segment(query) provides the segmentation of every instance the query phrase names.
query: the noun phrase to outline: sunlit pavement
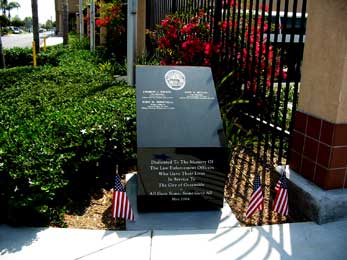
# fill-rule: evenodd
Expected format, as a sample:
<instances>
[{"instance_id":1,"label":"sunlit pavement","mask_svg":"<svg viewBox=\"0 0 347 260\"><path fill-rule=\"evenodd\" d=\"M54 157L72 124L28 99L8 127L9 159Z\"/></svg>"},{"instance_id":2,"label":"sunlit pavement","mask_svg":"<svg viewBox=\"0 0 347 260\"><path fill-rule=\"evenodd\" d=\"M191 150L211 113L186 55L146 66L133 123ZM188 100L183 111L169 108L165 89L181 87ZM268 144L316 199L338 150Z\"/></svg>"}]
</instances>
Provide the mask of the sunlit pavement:
<instances>
[{"instance_id":1,"label":"sunlit pavement","mask_svg":"<svg viewBox=\"0 0 347 260\"><path fill-rule=\"evenodd\" d=\"M85 259L128 259L145 260L196 259L202 260L229 259L346 259L345 247L347 239L347 219L322 225L311 222L251 227L240 227L188 230L156 230L118 231L92 230L53 228L15 228L4 225L0 225L0 259Z\"/></svg>"},{"instance_id":2,"label":"sunlit pavement","mask_svg":"<svg viewBox=\"0 0 347 260\"><path fill-rule=\"evenodd\" d=\"M24 33L20 34L14 34L2 36L2 40L3 48L7 49L16 47L23 48L30 48L32 47L33 37L32 33ZM59 44L63 42L63 38L55 36L54 33L50 32L46 32L44 33L40 33L39 38L40 36L40 46L43 47L44 43L44 37L46 37L46 45L49 46L55 45Z\"/></svg>"},{"instance_id":3,"label":"sunlit pavement","mask_svg":"<svg viewBox=\"0 0 347 260\"><path fill-rule=\"evenodd\" d=\"M64 38L55 36L51 36L46 38L46 46L52 46L56 45L61 44L63 43L63 39ZM45 45L44 44L43 39L40 39L40 45L41 47Z\"/></svg>"}]
</instances>

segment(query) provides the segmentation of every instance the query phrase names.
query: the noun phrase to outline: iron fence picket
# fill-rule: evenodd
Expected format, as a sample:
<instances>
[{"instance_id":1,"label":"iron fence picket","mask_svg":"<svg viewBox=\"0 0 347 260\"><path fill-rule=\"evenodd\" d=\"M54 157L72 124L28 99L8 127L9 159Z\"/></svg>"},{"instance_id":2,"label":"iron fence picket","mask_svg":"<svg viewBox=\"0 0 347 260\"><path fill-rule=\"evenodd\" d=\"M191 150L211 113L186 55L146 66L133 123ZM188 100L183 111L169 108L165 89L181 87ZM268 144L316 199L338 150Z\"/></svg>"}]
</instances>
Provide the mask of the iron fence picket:
<instances>
[{"instance_id":1,"label":"iron fence picket","mask_svg":"<svg viewBox=\"0 0 347 260\"><path fill-rule=\"evenodd\" d=\"M281 112L280 106L281 104L281 97L283 78L281 74L278 79L276 103L275 111L274 124L276 127L280 127L279 113ZM284 50L283 45L286 40L286 31L288 15L289 1L285 1L284 12L282 29L281 38L281 43L282 47L280 49L280 57L282 58L284 55ZM278 157L278 161L280 162L282 161L283 151L283 139L279 138L279 143L278 152L277 151ZM283 71L283 62L280 62L280 71ZM283 133L281 131L280 135ZM278 141L278 140L274 140L274 141Z\"/></svg>"},{"instance_id":2,"label":"iron fence picket","mask_svg":"<svg viewBox=\"0 0 347 260\"><path fill-rule=\"evenodd\" d=\"M260 54L258 58L258 64L261 64L262 60L263 46L264 41L265 19L265 12L266 0L262 1L261 15L261 19L260 38L260 47L259 52ZM263 94L267 90L263 88L266 87L266 74L262 75L261 75L260 71L257 76L256 85L257 86L256 91L256 97L257 99L265 101L265 95ZM257 155L257 160L258 162L261 155L261 148L263 137L263 135L259 130L258 136L257 151L256 157ZM268 63L268 57L269 56L265 55L265 64L266 62L265 70ZM262 121L264 117L263 113L260 113L259 116ZM263 75L263 80L264 84L261 85L261 79ZM265 46L265 53L268 53L266 49L267 46ZM267 135L267 131L263 134L266 135Z\"/></svg>"},{"instance_id":3,"label":"iron fence picket","mask_svg":"<svg viewBox=\"0 0 347 260\"><path fill-rule=\"evenodd\" d=\"M268 28L266 36L267 37L266 48L266 53L265 55L267 58L265 62L265 67L263 75L264 76L266 82L268 75L268 71L269 59L268 59L270 52L270 40L272 24L272 16L268 14L267 21ZM267 88L267 84L263 84L263 100L268 100L268 98L272 99L273 93L273 86L270 81L270 87L269 85L270 90L269 94L266 93L268 89ZM263 157L266 157L270 145L269 141L270 135L267 131L264 136L264 142ZM273 4L273 0L269 0L269 8L268 13L271 14L272 12ZM270 113L265 113L264 117L263 117L265 121L270 122L270 117L271 119ZM269 103L271 106L271 103L267 102L266 101L265 107L268 112Z\"/></svg>"},{"instance_id":4,"label":"iron fence picket","mask_svg":"<svg viewBox=\"0 0 347 260\"><path fill-rule=\"evenodd\" d=\"M280 18L281 2L281 0L277 0L276 7L275 27L274 34L273 52L277 54L278 42L279 28L279 24L278 22ZM277 58L273 59L273 62L271 70L271 75L270 96L269 100L273 101L276 95L277 98L278 89L276 90L276 94L275 91L274 83L275 79L275 74L277 63ZM270 153L270 157L273 158L275 153L276 145L276 135L278 134L275 131L271 132L271 140L270 147L271 145ZM272 116L269 112L269 115L268 122L273 122ZM270 103L271 107L270 106L270 111L276 110L277 109L273 109L273 103ZM276 104L274 108L278 107L276 106Z\"/></svg>"},{"instance_id":5,"label":"iron fence picket","mask_svg":"<svg viewBox=\"0 0 347 260\"><path fill-rule=\"evenodd\" d=\"M286 121L288 110L289 95L290 89L290 82L286 80L285 85L285 93L283 105L283 115L281 124L281 128L287 130ZM294 43L294 36L295 30L292 29L295 28L296 15L297 7L297 0L294 0L293 3L292 11L291 26L292 30L290 30L290 45L291 47ZM280 134L280 154L284 154L283 149L284 151L284 139L286 138L283 130ZM284 34L284 37L286 37L286 34Z\"/></svg>"}]
</instances>

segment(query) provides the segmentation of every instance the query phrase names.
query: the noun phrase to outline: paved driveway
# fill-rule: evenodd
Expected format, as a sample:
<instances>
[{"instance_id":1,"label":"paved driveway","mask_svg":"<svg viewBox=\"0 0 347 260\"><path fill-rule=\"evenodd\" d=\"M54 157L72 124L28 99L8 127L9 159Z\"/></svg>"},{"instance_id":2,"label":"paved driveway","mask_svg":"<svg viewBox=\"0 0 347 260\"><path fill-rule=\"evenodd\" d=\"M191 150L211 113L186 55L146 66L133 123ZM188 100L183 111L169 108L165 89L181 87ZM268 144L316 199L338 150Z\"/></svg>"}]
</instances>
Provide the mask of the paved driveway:
<instances>
[{"instance_id":1,"label":"paved driveway","mask_svg":"<svg viewBox=\"0 0 347 260\"><path fill-rule=\"evenodd\" d=\"M31 47L32 45L33 38L33 34L29 33L23 33L21 34L14 34L2 36L2 38L3 48L7 48L20 47L20 48ZM43 44L43 37L46 36L47 38L47 46L62 43L62 38L60 37L55 37L49 32L45 33L40 33L40 46L44 45Z\"/></svg>"}]
</instances>

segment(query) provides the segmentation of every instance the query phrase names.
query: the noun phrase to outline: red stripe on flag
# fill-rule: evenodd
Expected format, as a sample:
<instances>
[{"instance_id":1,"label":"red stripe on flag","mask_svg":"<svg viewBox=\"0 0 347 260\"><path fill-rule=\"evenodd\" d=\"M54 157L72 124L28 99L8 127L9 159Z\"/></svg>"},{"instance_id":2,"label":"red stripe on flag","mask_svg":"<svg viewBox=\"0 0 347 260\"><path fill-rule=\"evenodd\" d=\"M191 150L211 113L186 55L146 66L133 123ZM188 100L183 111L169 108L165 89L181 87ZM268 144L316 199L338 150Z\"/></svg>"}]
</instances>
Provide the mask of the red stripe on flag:
<instances>
[{"instance_id":1,"label":"red stripe on flag","mask_svg":"<svg viewBox=\"0 0 347 260\"><path fill-rule=\"evenodd\" d=\"M280 188L282 189L279 189L276 195L276 198L275 198L273 210L283 215L287 215L288 213L288 196L287 189L286 189Z\"/></svg>"},{"instance_id":2,"label":"red stripe on flag","mask_svg":"<svg viewBox=\"0 0 347 260\"><path fill-rule=\"evenodd\" d=\"M280 180L279 180L276 185L275 188L276 193L280 188L280 182L281 184Z\"/></svg>"},{"instance_id":3,"label":"red stripe on flag","mask_svg":"<svg viewBox=\"0 0 347 260\"><path fill-rule=\"evenodd\" d=\"M115 192L115 198L114 207L114 211L113 215L115 219L117 217L118 205L119 193L117 192Z\"/></svg>"},{"instance_id":4,"label":"red stripe on flag","mask_svg":"<svg viewBox=\"0 0 347 260\"><path fill-rule=\"evenodd\" d=\"M117 194L116 197L115 212L114 217L117 218L121 217L121 206L122 194L124 193L116 191L115 193Z\"/></svg>"},{"instance_id":5,"label":"red stripe on flag","mask_svg":"<svg viewBox=\"0 0 347 260\"><path fill-rule=\"evenodd\" d=\"M250 203L247 210L246 215L247 218L251 216L257 209L262 210L263 206L263 197L261 187L259 187L256 192L253 193L250 200Z\"/></svg>"},{"instance_id":6,"label":"red stripe on flag","mask_svg":"<svg viewBox=\"0 0 347 260\"><path fill-rule=\"evenodd\" d=\"M123 186L121 182L121 180L118 174L115 177L115 184L114 188L113 197L112 210L111 210L113 218L126 218L130 220L134 220L134 214L132 210L130 205L130 201L129 201Z\"/></svg>"},{"instance_id":7,"label":"red stripe on flag","mask_svg":"<svg viewBox=\"0 0 347 260\"><path fill-rule=\"evenodd\" d=\"M134 215L132 209L131 209L129 201L126 194L123 192L115 191L113 195L112 215L115 218L126 218L130 220L134 220Z\"/></svg>"},{"instance_id":8,"label":"red stripe on flag","mask_svg":"<svg viewBox=\"0 0 347 260\"><path fill-rule=\"evenodd\" d=\"M124 192L121 192L121 194L119 204L119 212L118 217L124 218L124 208L123 210L124 206Z\"/></svg>"},{"instance_id":9,"label":"red stripe on flag","mask_svg":"<svg viewBox=\"0 0 347 260\"><path fill-rule=\"evenodd\" d=\"M117 193L115 204L115 218L117 218L119 214L119 201L120 193L119 192L115 192Z\"/></svg>"},{"instance_id":10,"label":"red stripe on flag","mask_svg":"<svg viewBox=\"0 0 347 260\"><path fill-rule=\"evenodd\" d=\"M114 217L117 218L118 212L119 198L119 194L120 196L119 192L114 192L116 193L114 209Z\"/></svg>"}]
</instances>

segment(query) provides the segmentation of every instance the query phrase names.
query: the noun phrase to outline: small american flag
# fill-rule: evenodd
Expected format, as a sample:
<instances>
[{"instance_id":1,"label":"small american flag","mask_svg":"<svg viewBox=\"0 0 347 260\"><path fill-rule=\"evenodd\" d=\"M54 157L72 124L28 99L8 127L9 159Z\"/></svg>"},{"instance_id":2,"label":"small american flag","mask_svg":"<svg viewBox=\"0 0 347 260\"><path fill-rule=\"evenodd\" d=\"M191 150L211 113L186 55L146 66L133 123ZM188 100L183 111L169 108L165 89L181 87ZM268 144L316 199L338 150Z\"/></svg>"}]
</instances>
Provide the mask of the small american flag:
<instances>
[{"instance_id":1,"label":"small american flag","mask_svg":"<svg viewBox=\"0 0 347 260\"><path fill-rule=\"evenodd\" d=\"M112 216L117 219L118 218L128 219L129 220L134 221L134 214L130 205L130 203L127 196L124 188L121 182L121 180L118 174L119 173L116 173L115 178L115 183L113 196L112 211Z\"/></svg>"},{"instance_id":2,"label":"small american flag","mask_svg":"<svg viewBox=\"0 0 347 260\"><path fill-rule=\"evenodd\" d=\"M276 194L273 206L273 210L276 212L281 214L285 216L288 215L288 193L287 180L284 172L282 172L281 176L277 183L275 188Z\"/></svg>"},{"instance_id":3,"label":"small american flag","mask_svg":"<svg viewBox=\"0 0 347 260\"><path fill-rule=\"evenodd\" d=\"M252 193L248 208L246 213L246 217L248 218L252 216L257 210L262 210L263 208L263 196L260 181L260 177L257 173L255 176L253 187L253 193Z\"/></svg>"}]
</instances>

